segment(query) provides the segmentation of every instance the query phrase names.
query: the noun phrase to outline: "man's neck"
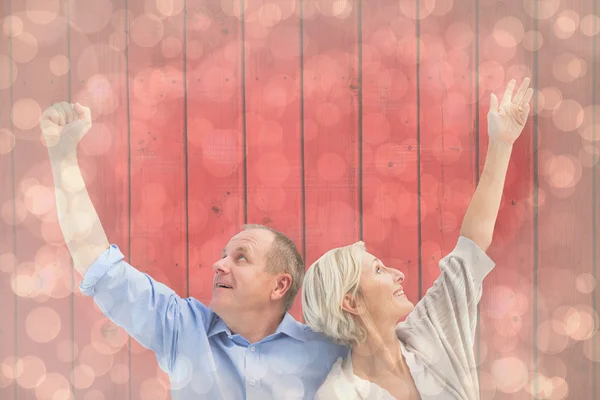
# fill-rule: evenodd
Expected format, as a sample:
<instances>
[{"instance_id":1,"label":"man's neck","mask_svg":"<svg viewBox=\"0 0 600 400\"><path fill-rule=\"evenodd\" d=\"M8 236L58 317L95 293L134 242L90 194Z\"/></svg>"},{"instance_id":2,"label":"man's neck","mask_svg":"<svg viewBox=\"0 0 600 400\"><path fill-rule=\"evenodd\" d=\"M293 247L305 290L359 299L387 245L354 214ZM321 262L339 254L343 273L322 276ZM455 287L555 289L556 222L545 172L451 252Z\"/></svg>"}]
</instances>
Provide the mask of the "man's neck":
<instances>
[{"instance_id":1,"label":"man's neck","mask_svg":"<svg viewBox=\"0 0 600 400\"><path fill-rule=\"evenodd\" d=\"M255 343L275 333L286 314L282 314L281 310L271 312L267 313L264 311L251 312L245 311L243 315L229 316L230 315L221 317L233 334L238 334L246 339L249 343Z\"/></svg>"},{"instance_id":2,"label":"man's neck","mask_svg":"<svg viewBox=\"0 0 600 400\"><path fill-rule=\"evenodd\" d=\"M354 345L352 349L352 364L355 375L364 378L373 378L379 376L390 374L403 374L409 372L408 367L402 354L400 342L393 328L386 330L383 335L380 330L372 331L368 332L367 340L362 343Z\"/></svg>"}]
</instances>

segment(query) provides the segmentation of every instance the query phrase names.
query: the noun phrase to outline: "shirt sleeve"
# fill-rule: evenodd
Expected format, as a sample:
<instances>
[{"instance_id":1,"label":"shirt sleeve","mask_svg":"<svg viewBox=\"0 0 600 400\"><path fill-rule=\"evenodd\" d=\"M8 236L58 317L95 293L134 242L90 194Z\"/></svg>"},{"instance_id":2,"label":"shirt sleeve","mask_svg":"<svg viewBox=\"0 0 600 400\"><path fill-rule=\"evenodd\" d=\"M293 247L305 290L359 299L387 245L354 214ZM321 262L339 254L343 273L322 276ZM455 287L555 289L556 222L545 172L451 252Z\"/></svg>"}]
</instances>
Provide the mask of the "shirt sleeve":
<instances>
[{"instance_id":1,"label":"shirt sleeve","mask_svg":"<svg viewBox=\"0 0 600 400\"><path fill-rule=\"evenodd\" d=\"M83 294L92 298L107 318L125 330L144 347L155 352L160 367L166 372L170 372L178 353L178 342L184 330L188 331L192 330L197 334L206 333L213 314L211 310L195 299L183 299L167 286L136 269L124 260L124 256L117 245L111 245L92 265L84 276L79 288Z\"/></svg>"},{"instance_id":2,"label":"shirt sleeve","mask_svg":"<svg viewBox=\"0 0 600 400\"><path fill-rule=\"evenodd\" d=\"M407 318L405 326L413 332L419 343L429 343L429 346L419 346L424 353L428 353L428 347L443 350L452 361L454 368L464 368L464 373L475 368L473 351L475 331L477 322L477 307L482 295L482 281L495 266L494 262L477 244L467 237L460 236L457 244L452 252L440 260L439 265L441 270L441 274ZM435 359L435 354L429 354L428 358ZM437 345L431 347L432 342Z\"/></svg>"}]
</instances>

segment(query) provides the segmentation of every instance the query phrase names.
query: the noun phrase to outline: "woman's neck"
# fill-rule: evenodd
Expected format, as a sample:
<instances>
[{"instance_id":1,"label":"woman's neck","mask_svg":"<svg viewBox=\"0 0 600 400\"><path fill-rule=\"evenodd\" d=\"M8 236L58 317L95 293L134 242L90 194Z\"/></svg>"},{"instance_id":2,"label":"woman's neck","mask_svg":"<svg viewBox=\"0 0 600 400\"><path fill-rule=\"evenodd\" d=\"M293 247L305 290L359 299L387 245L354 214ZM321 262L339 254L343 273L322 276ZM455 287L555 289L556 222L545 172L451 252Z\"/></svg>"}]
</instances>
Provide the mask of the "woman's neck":
<instances>
[{"instance_id":1,"label":"woman's neck","mask_svg":"<svg viewBox=\"0 0 600 400\"><path fill-rule=\"evenodd\" d=\"M410 373L403 355L400 342L393 328L382 334L377 330L369 331L365 342L353 346L351 355L354 374L365 379L392 374L396 375Z\"/></svg>"}]
</instances>

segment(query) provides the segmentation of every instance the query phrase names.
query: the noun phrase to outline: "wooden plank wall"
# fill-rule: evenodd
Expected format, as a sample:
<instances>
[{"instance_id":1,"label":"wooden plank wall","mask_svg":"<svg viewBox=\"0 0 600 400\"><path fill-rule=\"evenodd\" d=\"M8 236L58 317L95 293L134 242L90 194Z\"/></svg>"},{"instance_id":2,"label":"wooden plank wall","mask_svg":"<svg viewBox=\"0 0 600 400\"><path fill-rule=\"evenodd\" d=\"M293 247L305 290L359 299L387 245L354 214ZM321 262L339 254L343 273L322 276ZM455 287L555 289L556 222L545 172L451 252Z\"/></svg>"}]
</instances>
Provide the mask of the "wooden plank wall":
<instances>
[{"instance_id":1,"label":"wooden plank wall","mask_svg":"<svg viewBox=\"0 0 600 400\"><path fill-rule=\"evenodd\" d=\"M155 357L107 320L88 298L80 295L56 217L49 164L37 122L42 111L56 101L79 102L91 107L95 125L80 146L79 159L89 191L111 242L118 245L130 263L184 295L210 303L213 266L227 240L246 223L264 223L283 231L297 244L308 266L329 248L364 240L371 252L406 275L405 292L417 302L439 275L438 261L455 246L463 216L481 174L487 150L487 113L491 91L500 97L508 81L530 76L535 91L530 119L514 149L490 255L498 265L485 281L475 344L483 399L597 399L600 355L596 290L599 208L598 62L600 21L597 1L416 1L243 0L232 2L209 0L105 0L93 2L5 0L0 7L0 255L0 399L52 398L113 399L170 399L168 378L158 368ZM301 319L300 297L290 312Z\"/></svg>"}]
</instances>

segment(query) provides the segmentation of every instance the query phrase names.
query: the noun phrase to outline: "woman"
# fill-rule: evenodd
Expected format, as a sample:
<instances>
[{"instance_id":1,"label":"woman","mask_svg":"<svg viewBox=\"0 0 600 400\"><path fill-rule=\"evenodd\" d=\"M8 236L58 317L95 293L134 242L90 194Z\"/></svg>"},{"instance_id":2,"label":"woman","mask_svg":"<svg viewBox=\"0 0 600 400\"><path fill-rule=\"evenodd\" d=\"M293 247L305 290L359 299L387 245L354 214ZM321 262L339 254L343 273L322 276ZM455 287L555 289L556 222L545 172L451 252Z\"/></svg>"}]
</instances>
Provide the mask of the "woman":
<instances>
[{"instance_id":1,"label":"woman","mask_svg":"<svg viewBox=\"0 0 600 400\"><path fill-rule=\"evenodd\" d=\"M501 103L492 93L488 115L489 149L480 181L465 216L456 248L440 261L441 274L416 307L405 296L402 289L404 274L388 266L367 251L362 242L329 251L311 266L305 276L302 301L305 321L312 329L352 348L346 359L338 359L315 397L320 399L479 399L479 388L473 347L477 317L477 305L481 297L482 280L496 264L485 253L491 242L513 143L521 134L530 110L529 102L533 94L526 77L513 97L515 81L509 82ZM406 316L405 322L397 323Z\"/></svg>"}]
</instances>

